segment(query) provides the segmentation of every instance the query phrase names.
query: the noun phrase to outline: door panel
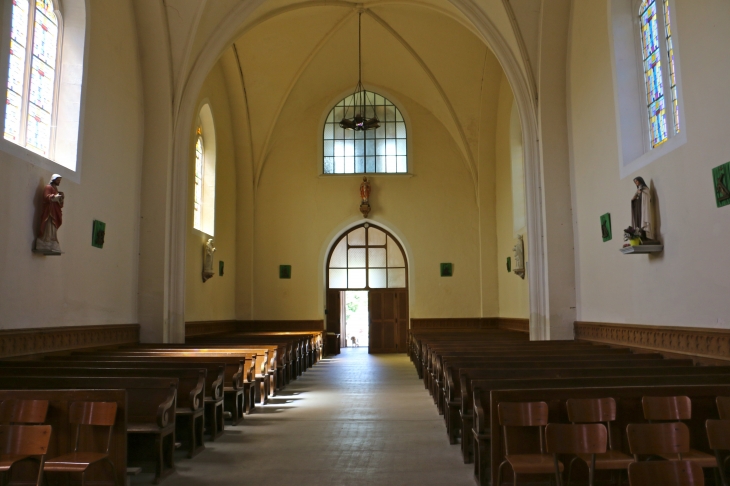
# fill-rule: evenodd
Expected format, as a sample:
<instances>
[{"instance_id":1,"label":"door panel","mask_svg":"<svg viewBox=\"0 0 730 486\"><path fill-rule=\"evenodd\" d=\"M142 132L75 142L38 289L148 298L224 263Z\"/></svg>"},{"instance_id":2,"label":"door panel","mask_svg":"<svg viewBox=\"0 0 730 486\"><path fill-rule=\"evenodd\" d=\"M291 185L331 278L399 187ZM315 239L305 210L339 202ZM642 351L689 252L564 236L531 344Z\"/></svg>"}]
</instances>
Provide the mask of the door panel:
<instances>
[{"instance_id":1,"label":"door panel","mask_svg":"<svg viewBox=\"0 0 730 486\"><path fill-rule=\"evenodd\" d=\"M406 351L406 340L408 325L408 295L406 289L400 290L369 290L370 333L369 353L390 353Z\"/></svg>"},{"instance_id":2,"label":"door panel","mask_svg":"<svg viewBox=\"0 0 730 486\"><path fill-rule=\"evenodd\" d=\"M327 290L327 300L326 304L327 312L326 316L327 324L326 328L328 332L333 332L337 334L341 334L341 328L342 324L341 319L341 290Z\"/></svg>"}]
</instances>

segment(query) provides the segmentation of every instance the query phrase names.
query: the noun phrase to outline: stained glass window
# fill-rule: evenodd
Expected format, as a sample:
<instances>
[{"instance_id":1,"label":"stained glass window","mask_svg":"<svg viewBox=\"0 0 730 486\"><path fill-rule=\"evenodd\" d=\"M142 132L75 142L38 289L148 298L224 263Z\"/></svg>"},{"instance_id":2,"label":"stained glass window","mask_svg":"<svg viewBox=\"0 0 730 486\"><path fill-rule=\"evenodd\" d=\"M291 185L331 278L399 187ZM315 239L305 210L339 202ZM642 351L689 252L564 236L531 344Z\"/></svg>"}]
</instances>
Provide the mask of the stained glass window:
<instances>
[{"instance_id":1,"label":"stained glass window","mask_svg":"<svg viewBox=\"0 0 730 486\"><path fill-rule=\"evenodd\" d=\"M669 0L663 0L664 8L665 33L666 49L669 69L670 89L672 100L672 107L674 118L675 129L678 134L680 131L680 116L679 112L675 61L673 41L672 37L671 20Z\"/></svg>"},{"instance_id":2,"label":"stained glass window","mask_svg":"<svg viewBox=\"0 0 730 486\"><path fill-rule=\"evenodd\" d=\"M203 198L203 179L204 161L203 140L200 129L198 129L198 135L195 148L195 155L196 159L195 164L195 177L194 200L194 221L193 225L195 229L202 230L202 214L201 205Z\"/></svg>"},{"instance_id":3,"label":"stained glass window","mask_svg":"<svg viewBox=\"0 0 730 486\"><path fill-rule=\"evenodd\" d=\"M661 58L658 29L656 0L642 2L640 13L644 70L647 94L647 103L649 114L649 123L651 131L651 144L655 147L666 141L668 137L666 119L666 115Z\"/></svg>"},{"instance_id":4,"label":"stained glass window","mask_svg":"<svg viewBox=\"0 0 730 486\"><path fill-rule=\"evenodd\" d=\"M324 174L377 173L407 173L407 132L405 122L401 113L395 105L384 97L375 93L366 91L367 103L366 118L371 118L376 115L380 121L380 127L374 130L360 131L345 130L338 125L345 115L346 107L353 105L353 94L342 100L329 113L324 126ZM347 116L352 116L351 109Z\"/></svg>"},{"instance_id":5,"label":"stained glass window","mask_svg":"<svg viewBox=\"0 0 730 486\"><path fill-rule=\"evenodd\" d=\"M53 122L53 111L55 99L56 70L59 30L58 22L52 0L34 0L34 9L27 0L13 0L7 94L4 133L5 139L21 145L46 157L50 157Z\"/></svg>"},{"instance_id":6,"label":"stained glass window","mask_svg":"<svg viewBox=\"0 0 730 486\"><path fill-rule=\"evenodd\" d=\"M328 265L328 287L332 289L351 289L402 288L407 286L406 262L403 251L400 246L392 236L385 231L368 224L354 228L336 243L330 254Z\"/></svg>"}]
</instances>

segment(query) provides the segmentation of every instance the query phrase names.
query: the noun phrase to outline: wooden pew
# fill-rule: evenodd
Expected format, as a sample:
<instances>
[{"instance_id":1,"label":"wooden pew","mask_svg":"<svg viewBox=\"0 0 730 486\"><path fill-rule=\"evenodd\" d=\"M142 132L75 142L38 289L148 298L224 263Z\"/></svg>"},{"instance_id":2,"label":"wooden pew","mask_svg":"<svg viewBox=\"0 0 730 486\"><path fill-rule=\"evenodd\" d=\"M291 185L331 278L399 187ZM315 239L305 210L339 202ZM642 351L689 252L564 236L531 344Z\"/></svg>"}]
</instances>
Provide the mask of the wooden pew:
<instances>
[{"instance_id":1,"label":"wooden pew","mask_svg":"<svg viewBox=\"0 0 730 486\"><path fill-rule=\"evenodd\" d=\"M628 453L627 443L624 437L626 426L630 423L645 423L641 402L642 396L669 396L676 395L689 396L692 402L692 420L685 423L690 427L692 447L707 452L709 448L705 427L705 420L718 417L714 401L717 396L730 391L730 386L726 384L706 384L690 385L679 384L671 385L615 387L611 386L600 386L585 388L496 390L491 393L490 401L494 403L494 413L489 419L495 431L492 438L495 445L503 443L502 432L496 416L496 402L546 401L549 406L549 421L568 423L565 405L566 400L572 398L597 398L612 397L616 399L617 409L617 419L612 429L615 446L623 444L623 450ZM502 446L492 448L492 474L496 474L495 460L497 465L501 460ZM485 471L485 476L489 476L491 471Z\"/></svg>"},{"instance_id":2,"label":"wooden pew","mask_svg":"<svg viewBox=\"0 0 730 486\"><path fill-rule=\"evenodd\" d=\"M205 382L207 374L206 369L183 369L163 368L156 369L126 368L68 367L49 365L47 361L32 362L46 365L41 367L30 365L31 362L18 362L12 363L4 362L0 364L0 378L18 376L75 377L154 377L175 378L179 379L175 411L176 417L176 442L180 437L188 443L188 457L192 458L206 448L203 441L204 419Z\"/></svg>"},{"instance_id":3,"label":"wooden pew","mask_svg":"<svg viewBox=\"0 0 730 486\"><path fill-rule=\"evenodd\" d=\"M730 375L700 376L668 376L661 375L640 377L604 377L599 380L590 378L479 380L472 382L474 397L474 427L473 431L475 450L474 472L478 484L485 485L490 481L490 467L492 481L496 481L497 468L502 459L502 447L503 441L497 415L496 405L501 401L508 401L495 392L512 390L533 391L532 395L541 401L550 401L551 394L559 389L574 390L573 396L578 397L591 396L582 394L585 390L598 389L611 390L610 394L603 393L602 397L613 397L618 403L628 397L636 398L645 395L662 395L656 388L673 389L699 385L715 385L717 390L727 390L730 385ZM617 424L622 424L628 418L619 412L617 416ZM693 408L693 421L705 414ZM641 419L630 417L633 422L644 422L643 415ZM718 414L713 406L712 416L704 418L714 418ZM701 432L706 436L703 425Z\"/></svg>"},{"instance_id":4,"label":"wooden pew","mask_svg":"<svg viewBox=\"0 0 730 486\"><path fill-rule=\"evenodd\" d=\"M468 431L472 430L472 423L473 415L467 411L474 409L472 387L486 381L492 382L496 380L578 378L591 377L597 378L596 382L603 382L604 378L667 376L695 376L730 375L730 367L714 367L702 368L690 366L660 366L652 368L640 368L636 367L620 368L559 368L511 369L494 369L488 370L463 368L459 370L461 385L461 422L460 429L467 432L463 435L467 440L462 440L462 450L465 462L471 462L472 446Z\"/></svg>"},{"instance_id":5,"label":"wooden pew","mask_svg":"<svg viewBox=\"0 0 730 486\"><path fill-rule=\"evenodd\" d=\"M694 362L690 359L682 360L650 360L644 359L557 361L541 362L537 361L507 362L497 361L489 358L483 359L468 358L467 359L444 357L443 364L445 371L444 387L441 394L444 404L444 417L450 443L455 444L460 431L465 430L470 432L473 407L470 380L489 377L473 374L474 370L487 370L485 374L491 371L536 369L536 365L547 368L556 369L624 368L629 367L635 369L673 367L692 367ZM460 373L462 369L467 369L469 373L468 378L463 378ZM467 446L472 441L466 440Z\"/></svg>"},{"instance_id":6,"label":"wooden pew","mask_svg":"<svg viewBox=\"0 0 730 486\"><path fill-rule=\"evenodd\" d=\"M127 397L127 417L126 428L128 451L146 452L146 460L152 459L156 462L155 483L159 482L175 470L174 457L175 406L178 378L131 378L109 377L25 377L0 377L0 390L45 390L49 389L68 390L107 390L112 389L125 390Z\"/></svg>"},{"instance_id":7,"label":"wooden pew","mask_svg":"<svg viewBox=\"0 0 730 486\"><path fill-rule=\"evenodd\" d=\"M127 451L127 436L126 429L127 411L127 396L125 390L97 389L95 390L0 390L0 401L15 399L22 400L48 400L49 406L45 424L51 425L52 431L46 458L53 458L72 451L74 427L69 423L69 408L72 403L86 401L115 402L117 406L117 415L109 450L109 456L114 466L114 474L116 478L116 484L123 484L126 479ZM92 484L112 485L109 468L90 468L85 478ZM102 451L106 445L107 436L106 431L93 432L91 436L85 434L81 447L96 447ZM56 477L47 473L46 477L56 483ZM31 464L32 469L37 472L37 464ZM23 469L24 465L19 463L15 468Z\"/></svg>"}]
</instances>

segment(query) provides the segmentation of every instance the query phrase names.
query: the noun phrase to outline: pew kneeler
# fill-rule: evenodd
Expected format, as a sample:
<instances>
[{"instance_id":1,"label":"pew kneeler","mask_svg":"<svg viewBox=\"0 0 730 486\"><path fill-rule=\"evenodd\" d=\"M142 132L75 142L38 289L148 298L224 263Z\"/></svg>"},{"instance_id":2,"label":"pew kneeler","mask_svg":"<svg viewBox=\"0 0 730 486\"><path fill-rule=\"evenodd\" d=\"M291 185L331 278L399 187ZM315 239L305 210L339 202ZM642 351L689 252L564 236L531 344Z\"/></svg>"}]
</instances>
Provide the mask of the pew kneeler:
<instances>
[{"instance_id":1,"label":"pew kneeler","mask_svg":"<svg viewBox=\"0 0 730 486\"><path fill-rule=\"evenodd\" d=\"M81 473L81 486L85 485L86 471L94 464L105 462L110 465L115 485L118 486L117 477L115 467L109 456L113 427L116 421L117 407L117 402L73 402L69 410L69 423L75 426L75 434L73 451L46 461L44 468L45 472ZM104 427L108 428L106 447L103 452L87 452L79 450L82 427L86 428L99 427Z\"/></svg>"}]
</instances>

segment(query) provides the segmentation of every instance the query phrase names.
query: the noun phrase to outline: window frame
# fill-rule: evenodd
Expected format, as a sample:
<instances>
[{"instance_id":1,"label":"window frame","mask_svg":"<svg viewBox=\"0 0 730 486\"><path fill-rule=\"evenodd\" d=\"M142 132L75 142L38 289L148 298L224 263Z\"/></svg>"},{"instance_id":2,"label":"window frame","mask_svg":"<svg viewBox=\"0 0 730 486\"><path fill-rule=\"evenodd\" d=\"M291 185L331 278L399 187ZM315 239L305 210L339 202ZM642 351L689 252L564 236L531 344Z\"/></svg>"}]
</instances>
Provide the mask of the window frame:
<instances>
[{"instance_id":1,"label":"window frame","mask_svg":"<svg viewBox=\"0 0 730 486\"><path fill-rule=\"evenodd\" d=\"M54 95L51 148L52 158L41 155L23 146L0 137L0 150L14 158L59 175L74 183L81 183L84 113L88 66L88 39L89 33L87 23L88 16L86 0L52 0L59 27L59 40L57 48L56 73ZM12 2L4 2L0 31L0 83L7 89L12 11ZM5 108L0 111L4 130ZM73 61L73 69L69 68ZM26 70L31 66L27 63Z\"/></svg>"},{"instance_id":2,"label":"window frame","mask_svg":"<svg viewBox=\"0 0 730 486\"><path fill-rule=\"evenodd\" d=\"M619 171L621 180L627 177L687 143L688 127L682 87L680 44L678 18L674 0L669 0L679 114L681 115L681 131L656 147L651 147L648 107L643 63L639 11L641 0L610 0L607 3L609 36L617 134ZM665 40L661 40L660 55L666 59ZM664 27L660 26L661 33L660 37L664 37ZM665 96L672 98L665 91Z\"/></svg>"},{"instance_id":3,"label":"window frame","mask_svg":"<svg viewBox=\"0 0 730 486\"><path fill-rule=\"evenodd\" d=\"M205 143L202 131L202 125L199 120L196 132L196 140L194 152L195 153L194 176L193 205L193 228L202 232L203 230L202 214L204 197L205 157ZM197 143L200 143L200 162L199 164ZM200 187L200 198L198 198L198 184ZM198 167L200 164L200 176L198 176Z\"/></svg>"},{"instance_id":4,"label":"window frame","mask_svg":"<svg viewBox=\"0 0 730 486\"><path fill-rule=\"evenodd\" d=\"M189 181L188 190L193 192L189 196L192 220L191 229L207 235L212 238L215 234L216 197L217 147L217 137L213 109L209 100L204 98L199 106L197 119L191 130L191 163L189 176L193 181ZM196 148L198 138L202 139L202 159L201 200L199 201L200 225L196 226L195 208Z\"/></svg>"},{"instance_id":5,"label":"window frame","mask_svg":"<svg viewBox=\"0 0 730 486\"><path fill-rule=\"evenodd\" d=\"M353 94L351 90L341 92L339 96L333 97L328 105L328 109L322 112L318 129L319 143L317 144L318 148L318 162L316 170L317 176L321 178L361 178L366 175L368 178L381 177L393 177L408 178L414 176L414 162L415 158L412 140L412 130L413 124L408 112L403 108L403 104L396 95L382 89L373 90L366 86L365 91L381 96L395 107L400 113L405 124L406 134L406 172L363 172L341 173L328 173L324 171L324 157L325 127L329 115L336 106L336 105Z\"/></svg>"}]
</instances>

